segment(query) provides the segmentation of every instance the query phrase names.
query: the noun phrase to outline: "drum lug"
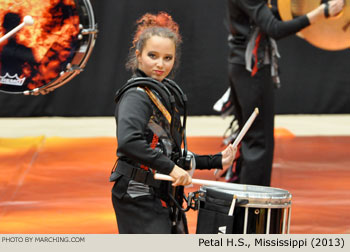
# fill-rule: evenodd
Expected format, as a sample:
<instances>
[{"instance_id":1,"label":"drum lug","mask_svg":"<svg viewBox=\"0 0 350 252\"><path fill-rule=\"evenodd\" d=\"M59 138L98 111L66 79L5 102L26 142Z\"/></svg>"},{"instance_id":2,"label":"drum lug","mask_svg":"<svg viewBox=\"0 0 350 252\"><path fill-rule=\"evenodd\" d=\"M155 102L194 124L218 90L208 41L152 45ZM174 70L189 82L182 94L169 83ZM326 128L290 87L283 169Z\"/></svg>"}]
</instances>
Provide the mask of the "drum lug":
<instances>
[{"instance_id":1,"label":"drum lug","mask_svg":"<svg viewBox=\"0 0 350 252\"><path fill-rule=\"evenodd\" d=\"M69 63L66 68L67 68L67 71L70 72L74 72L78 74L84 70L84 69L76 65L72 65Z\"/></svg>"},{"instance_id":2,"label":"drum lug","mask_svg":"<svg viewBox=\"0 0 350 252\"><path fill-rule=\"evenodd\" d=\"M83 25L80 24L79 27L81 31L77 38L80 40L82 40L84 35L94 35L96 36L98 32L97 25L98 24L94 25L97 27L95 28L83 29Z\"/></svg>"},{"instance_id":3,"label":"drum lug","mask_svg":"<svg viewBox=\"0 0 350 252\"><path fill-rule=\"evenodd\" d=\"M81 32L82 35L96 34L98 33L98 29L94 28L89 28L91 29L82 29Z\"/></svg>"}]
</instances>

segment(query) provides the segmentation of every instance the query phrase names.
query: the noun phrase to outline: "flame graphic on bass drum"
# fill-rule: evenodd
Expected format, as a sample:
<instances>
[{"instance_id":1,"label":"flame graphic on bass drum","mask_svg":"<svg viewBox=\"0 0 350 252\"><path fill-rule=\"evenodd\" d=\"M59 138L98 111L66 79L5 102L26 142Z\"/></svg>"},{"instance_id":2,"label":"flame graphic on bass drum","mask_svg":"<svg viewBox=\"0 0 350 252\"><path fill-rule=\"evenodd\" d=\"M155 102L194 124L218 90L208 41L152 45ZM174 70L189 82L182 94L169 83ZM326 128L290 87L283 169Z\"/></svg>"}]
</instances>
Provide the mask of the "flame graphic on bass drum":
<instances>
[{"instance_id":1,"label":"flame graphic on bass drum","mask_svg":"<svg viewBox=\"0 0 350 252\"><path fill-rule=\"evenodd\" d=\"M29 0L23 1L15 0L0 0L0 37L2 37L21 23L25 16L31 16L34 20L34 24L30 26L25 26L15 34L0 44L0 91L15 94L45 94L65 84L82 71L85 66L95 44L97 29L91 4L88 0ZM15 80L10 80L16 75L18 79L23 81L22 85L17 85Z\"/></svg>"}]
</instances>

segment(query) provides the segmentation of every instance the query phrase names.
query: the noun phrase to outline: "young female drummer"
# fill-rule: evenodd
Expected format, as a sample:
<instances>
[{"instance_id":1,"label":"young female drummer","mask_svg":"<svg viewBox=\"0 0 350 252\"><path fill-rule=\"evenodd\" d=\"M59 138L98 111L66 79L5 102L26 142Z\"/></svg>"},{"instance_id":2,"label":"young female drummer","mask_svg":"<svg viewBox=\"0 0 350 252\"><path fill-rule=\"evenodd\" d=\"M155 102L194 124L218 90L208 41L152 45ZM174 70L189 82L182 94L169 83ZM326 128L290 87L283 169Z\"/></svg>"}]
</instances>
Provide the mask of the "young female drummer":
<instances>
[{"instance_id":1,"label":"young female drummer","mask_svg":"<svg viewBox=\"0 0 350 252\"><path fill-rule=\"evenodd\" d=\"M119 233L187 233L186 218L182 210L183 186L191 184L191 177L185 169L195 168L200 169L221 168L232 163L236 150L231 146L227 147L221 154L202 156L187 152L184 126L186 119L186 97L176 83L167 78L173 71L179 60L179 50L181 42L178 24L166 13L162 12L156 15L146 14L137 22L138 26L134 38L127 67L133 71L134 75L116 94L116 115L118 145L117 154L118 158L116 167L111 177L111 181L115 181L112 191L112 200L117 220ZM153 176L154 172L170 175L174 179L174 183L164 181L154 180ZM179 118L184 115L183 121Z\"/></svg>"}]
</instances>

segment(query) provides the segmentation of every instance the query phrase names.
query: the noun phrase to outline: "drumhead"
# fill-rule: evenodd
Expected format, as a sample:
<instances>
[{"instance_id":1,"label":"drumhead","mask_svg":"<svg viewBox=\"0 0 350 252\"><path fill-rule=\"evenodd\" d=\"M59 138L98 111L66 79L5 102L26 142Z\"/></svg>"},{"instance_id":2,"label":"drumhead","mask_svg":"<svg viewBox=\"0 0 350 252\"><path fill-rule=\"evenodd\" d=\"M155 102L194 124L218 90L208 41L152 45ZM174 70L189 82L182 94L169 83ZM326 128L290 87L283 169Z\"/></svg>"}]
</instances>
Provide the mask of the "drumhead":
<instances>
[{"instance_id":1,"label":"drumhead","mask_svg":"<svg viewBox=\"0 0 350 252\"><path fill-rule=\"evenodd\" d=\"M88 0L52 0L48 1L34 0L28 0L24 1L16 0L0 0L0 26L1 38L3 36L22 23L25 16L31 16L34 20L34 24L31 26L26 25L11 37L3 41L0 45L0 91L15 94L28 94L40 92L44 90L50 91L66 83L81 71L84 67L89 57L95 41L97 31L91 4Z\"/></svg>"},{"instance_id":2,"label":"drumhead","mask_svg":"<svg viewBox=\"0 0 350 252\"><path fill-rule=\"evenodd\" d=\"M203 186L199 189L202 193L202 200L206 200L204 198L207 192L210 191L216 194L231 195L232 198L234 194L239 200L247 200L244 206L255 207L275 208L288 207L291 203L292 195L287 191L282 189L270 187L250 185L238 184L232 184L232 189L231 190L214 187Z\"/></svg>"}]
</instances>

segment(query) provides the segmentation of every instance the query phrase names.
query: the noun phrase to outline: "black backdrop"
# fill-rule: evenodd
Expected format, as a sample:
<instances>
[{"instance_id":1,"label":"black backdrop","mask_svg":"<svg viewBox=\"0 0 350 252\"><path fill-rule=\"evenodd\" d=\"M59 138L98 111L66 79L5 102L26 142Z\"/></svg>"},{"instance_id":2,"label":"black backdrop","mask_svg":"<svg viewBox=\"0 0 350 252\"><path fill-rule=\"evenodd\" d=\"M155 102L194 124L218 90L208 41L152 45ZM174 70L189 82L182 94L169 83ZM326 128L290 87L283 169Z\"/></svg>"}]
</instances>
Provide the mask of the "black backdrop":
<instances>
[{"instance_id":1,"label":"black backdrop","mask_svg":"<svg viewBox=\"0 0 350 252\"><path fill-rule=\"evenodd\" d=\"M212 108L213 104L224 93L228 86L226 61L228 50L226 41L227 37L227 31L225 23L225 8L226 0L178 0L174 1L156 0L91 0L99 28L99 32L94 50L84 71L70 82L45 96L32 96L12 95L0 93L0 116L4 117L33 116L109 116L114 114L114 104L113 100L115 92L130 76L124 67L135 26L135 20L146 12L157 12L161 10L169 12L180 25L184 43L182 49L182 55L181 64L175 79L189 96L190 104L189 115L208 115L217 114ZM316 113L350 113L350 54L349 50L333 52L316 48L296 36L292 36L278 42L282 57L280 61L281 71L282 88L276 91L276 110L277 114Z\"/></svg>"}]
</instances>

